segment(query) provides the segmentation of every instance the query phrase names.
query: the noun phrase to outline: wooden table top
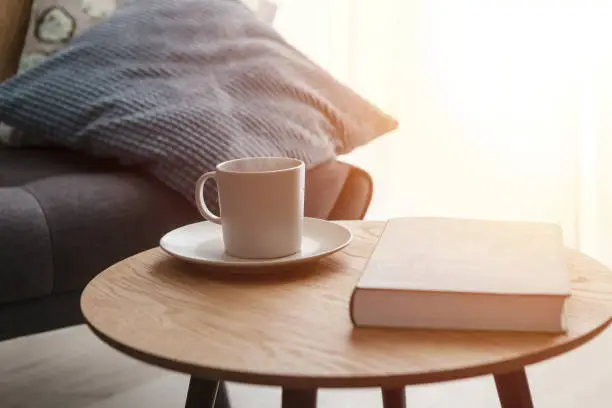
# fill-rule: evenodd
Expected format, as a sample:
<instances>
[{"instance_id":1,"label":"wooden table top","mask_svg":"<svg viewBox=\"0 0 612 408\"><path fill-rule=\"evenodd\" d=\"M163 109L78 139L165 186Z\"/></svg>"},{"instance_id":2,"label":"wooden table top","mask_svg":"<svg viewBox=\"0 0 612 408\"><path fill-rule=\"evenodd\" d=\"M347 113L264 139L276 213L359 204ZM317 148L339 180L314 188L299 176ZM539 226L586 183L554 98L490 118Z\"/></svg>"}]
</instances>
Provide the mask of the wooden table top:
<instances>
[{"instance_id":1,"label":"wooden table top","mask_svg":"<svg viewBox=\"0 0 612 408\"><path fill-rule=\"evenodd\" d=\"M290 387L395 387L512 371L573 349L600 333L612 322L612 272L599 263L572 250L567 251L572 277L572 295L567 304L567 335L519 333L471 332L354 328L350 320L348 306L352 290L384 226L384 222L342 222L354 232L355 239L346 249L313 265L279 268L276 274L257 277L229 276L221 271L180 261L156 248L131 257L107 269L92 280L83 292L81 306L86 320L94 332L105 342L131 356L148 363L205 378Z\"/></svg>"}]
</instances>

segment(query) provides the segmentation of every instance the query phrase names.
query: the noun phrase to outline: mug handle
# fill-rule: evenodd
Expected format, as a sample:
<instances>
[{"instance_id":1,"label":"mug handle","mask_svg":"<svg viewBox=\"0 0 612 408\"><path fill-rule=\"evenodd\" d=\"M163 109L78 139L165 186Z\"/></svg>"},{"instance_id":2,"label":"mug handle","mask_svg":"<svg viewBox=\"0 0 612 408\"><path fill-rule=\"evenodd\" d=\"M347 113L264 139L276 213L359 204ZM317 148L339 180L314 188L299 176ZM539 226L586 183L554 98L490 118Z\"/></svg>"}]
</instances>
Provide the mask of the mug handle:
<instances>
[{"instance_id":1,"label":"mug handle","mask_svg":"<svg viewBox=\"0 0 612 408\"><path fill-rule=\"evenodd\" d=\"M221 218L212 213L206 205L203 192L204 186L206 182L210 179L216 179L216 171L212 171L204 174L198 179L196 183L195 194L195 201L198 209L200 213L205 219L209 221L217 224L221 224Z\"/></svg>"}]
</instances>

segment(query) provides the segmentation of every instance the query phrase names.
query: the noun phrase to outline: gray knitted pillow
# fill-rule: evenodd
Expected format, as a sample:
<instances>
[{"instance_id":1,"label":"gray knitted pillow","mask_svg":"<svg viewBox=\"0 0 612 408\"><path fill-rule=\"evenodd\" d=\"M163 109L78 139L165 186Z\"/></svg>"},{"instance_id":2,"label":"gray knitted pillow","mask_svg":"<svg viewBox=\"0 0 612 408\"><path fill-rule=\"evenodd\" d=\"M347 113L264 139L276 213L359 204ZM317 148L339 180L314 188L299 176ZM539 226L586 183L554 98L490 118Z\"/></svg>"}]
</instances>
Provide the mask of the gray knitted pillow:
<instances>
[{"instance_id":1,"label":"gray knitted pillow","mask_svg":"<svg viewBox=\"0 0 612 408\"><path fill-rule=\"evenodd\" d=\"M243 156L289 156L299 158L312 166L349 151L395 128L396 122L337 81L289 45L268 25L262 22L243 3L233 0L132 0L108 19L92 28L49 59L0 85L0 120L27 133L39 134L49 141L98 156L113 157L127 164L140 166L191 200L196 179L222 161ZM206 194L215 198L212 189Z\"/></svg>"}]
</instances>

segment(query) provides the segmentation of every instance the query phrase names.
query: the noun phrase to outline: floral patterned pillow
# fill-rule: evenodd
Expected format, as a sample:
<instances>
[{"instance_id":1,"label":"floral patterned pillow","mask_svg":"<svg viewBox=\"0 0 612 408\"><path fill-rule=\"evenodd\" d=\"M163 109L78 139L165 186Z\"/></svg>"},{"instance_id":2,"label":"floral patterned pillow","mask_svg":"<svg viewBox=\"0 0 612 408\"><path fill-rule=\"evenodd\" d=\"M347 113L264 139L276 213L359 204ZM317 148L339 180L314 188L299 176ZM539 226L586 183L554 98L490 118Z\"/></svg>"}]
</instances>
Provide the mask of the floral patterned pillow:
<instances>
[{"instance_id":1,"label":"floral patterned pillow","mask_svg":"<svg viewBox=\"0 0 612 408\"><path fill-rule=\"evenodd\" d=\"M20 63L20 72L36 65L68 44L71 39L112 14L116 8L123 4L127 0L35 0L32 9L31 19Z\"/></svg>"}]
</instances>

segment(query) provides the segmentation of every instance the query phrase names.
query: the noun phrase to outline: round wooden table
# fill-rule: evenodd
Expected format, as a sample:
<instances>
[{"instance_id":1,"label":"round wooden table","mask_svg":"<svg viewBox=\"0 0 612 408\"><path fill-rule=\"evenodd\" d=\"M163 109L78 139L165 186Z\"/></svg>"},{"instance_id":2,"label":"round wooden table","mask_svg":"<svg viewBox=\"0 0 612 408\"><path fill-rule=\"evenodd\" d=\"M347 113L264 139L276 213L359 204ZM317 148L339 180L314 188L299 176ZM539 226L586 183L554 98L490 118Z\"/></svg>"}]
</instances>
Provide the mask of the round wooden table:
<instances>
[{"instance_id":1,"label":"round wooden table","mask_svg":"<svg viewBox=\"0 0 612 408\"><path fill-rule=\"evenodd\" d=\"M353 328L348 309L351 292L384 226L383 222L351 222L343 223L354 231L355 239L346 249L316 263L276 269L273 274L232 275L230 270L218 270L186 263L171 257L157 248L139 254L118 263L95 277L82 293L81 305L86 321L99 338L122 352L145 362L192 375L186 405L208 407L218 388L209 386L223 380L283 387L283 407L315 407L317 387L381 387L384 407L405 407L403 386L459 379L489 374L494 375L501 403L504 408L522 408L533 407L524 367L566 352L588 341L610 325L612 313L612 273L600 263L569 249L567 253L572 279L572 294L567 305L567 333L562 335L520 333L396 330Z\"/></svg>"}]
</instances>

